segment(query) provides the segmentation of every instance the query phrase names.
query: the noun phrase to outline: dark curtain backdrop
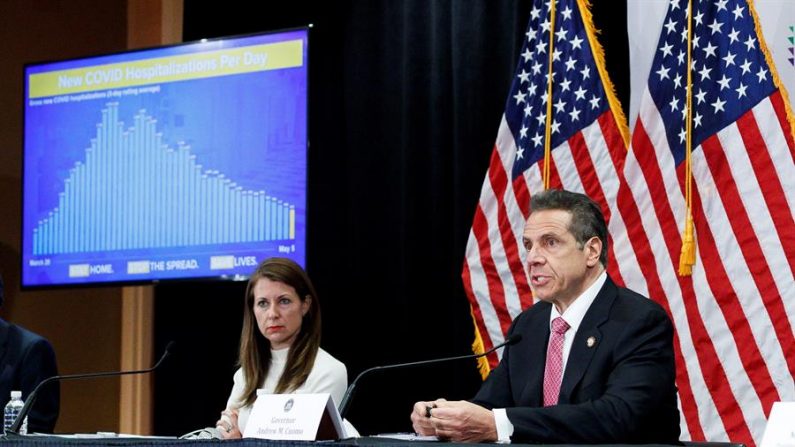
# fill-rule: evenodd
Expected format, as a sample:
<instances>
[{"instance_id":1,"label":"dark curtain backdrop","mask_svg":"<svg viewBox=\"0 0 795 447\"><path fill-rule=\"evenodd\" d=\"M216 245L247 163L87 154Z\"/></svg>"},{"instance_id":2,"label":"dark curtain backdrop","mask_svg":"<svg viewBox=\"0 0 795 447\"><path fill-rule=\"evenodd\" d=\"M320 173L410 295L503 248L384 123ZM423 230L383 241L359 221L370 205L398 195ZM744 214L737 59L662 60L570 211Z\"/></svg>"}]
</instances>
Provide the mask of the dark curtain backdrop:
<instances>
[{"instance_id":1,"label":"dark curtain backdrop","mask_svg":"<svg viewBox=\"0 0 795 447\"><path fill-rule=\"evenodd\" d=\"M201 2L185 0L184 41L312 25L310 37L310 123L307 268L318 290L323 313L323 347L347 365L349 381L367 367L469 353L474 331L460 275L467 238L531 8L531 1L443 0L375 0L256 2ZM174 339L178 345L173 361L155 377L155 433L176 435L214 424L228 397L234 373L245 283L163 283L156 287L155 331L157 349ZM475 393L481 381L473 361L376 373L361 380L348 417L363 434L411 430L409 415L413 401L441 397L464 400ZM623 102L627 105L628 69L624 2L594 0L593 12L607 52L608 66Z\"/></svg>"}]
</instances>

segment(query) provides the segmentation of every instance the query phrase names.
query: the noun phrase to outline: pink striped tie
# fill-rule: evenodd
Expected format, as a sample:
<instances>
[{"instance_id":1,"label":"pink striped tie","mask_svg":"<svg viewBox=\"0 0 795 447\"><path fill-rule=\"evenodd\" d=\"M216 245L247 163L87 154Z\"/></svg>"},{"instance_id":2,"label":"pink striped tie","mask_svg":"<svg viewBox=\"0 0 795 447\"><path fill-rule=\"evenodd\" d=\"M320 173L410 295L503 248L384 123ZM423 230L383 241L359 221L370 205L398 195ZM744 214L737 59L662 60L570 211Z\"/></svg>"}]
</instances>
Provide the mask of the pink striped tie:
<instances>
[{"instance_id":1,"label":"pink striped tie","mask_svg":"<svg viewBox=\"0 0 795 447\"><path fill-rule=\"evenodd\" d=\"M570 327L568 323L561 317L557 317L552 322L552 330L548 347L544 376L544 382L543 386L544 396L544 406L557 405L563 373L563 357L564 334Z\"/></svg>"}]
</instances>

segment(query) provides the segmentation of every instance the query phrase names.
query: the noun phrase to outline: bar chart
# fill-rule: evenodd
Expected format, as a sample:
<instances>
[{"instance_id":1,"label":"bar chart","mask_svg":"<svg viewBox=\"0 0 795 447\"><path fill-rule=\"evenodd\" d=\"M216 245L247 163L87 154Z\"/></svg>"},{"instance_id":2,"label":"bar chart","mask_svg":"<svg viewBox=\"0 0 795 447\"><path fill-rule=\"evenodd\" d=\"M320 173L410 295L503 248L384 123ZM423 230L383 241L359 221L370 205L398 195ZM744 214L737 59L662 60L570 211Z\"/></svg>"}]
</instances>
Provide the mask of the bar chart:
<instances>
[{"instance_id":1,"label":"bar chart","mask_svg":"<svg viewBox=\"0 0 795 447\"><path fill-rule=\"evenodd\" d=\"M151 249L166 247L240 243L256 241L290 241L296 238L296 206L261 190L246 189L220 171L206 168L198 162L189 145L182 142L166 144L157 129L158 121L142 109L133 116L129 127L120 119L118 102L107 102L101 112L101 121L96 124L96 135L85 150L85 157L71 168L58 197L57 206L35 224L32 241L32 252L35 256L105 251Z\"/></svg>"}]
</instances>

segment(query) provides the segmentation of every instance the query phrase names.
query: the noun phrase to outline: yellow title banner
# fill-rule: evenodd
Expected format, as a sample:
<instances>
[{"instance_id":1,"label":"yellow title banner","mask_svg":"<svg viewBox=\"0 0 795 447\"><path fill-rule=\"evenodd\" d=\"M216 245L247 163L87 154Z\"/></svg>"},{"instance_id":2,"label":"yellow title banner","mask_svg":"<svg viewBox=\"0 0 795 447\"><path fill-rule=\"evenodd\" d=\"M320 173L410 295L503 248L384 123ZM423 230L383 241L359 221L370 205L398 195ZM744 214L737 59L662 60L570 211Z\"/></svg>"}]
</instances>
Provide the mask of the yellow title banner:
<instances>
[{"instance_id":1,"label":"yellow title banner","mask_svg":"<svg viewBox=\"0 0 795 447\"><path fill-rule=\"evenodd\" d=\"M78 68L31 75L29 79L29 99L75 93L195 79L296 67L303 65L303 40L293 40L284 42L226 49L197 54L171 56L159 58Z\"/></svg>"}]
</instances>

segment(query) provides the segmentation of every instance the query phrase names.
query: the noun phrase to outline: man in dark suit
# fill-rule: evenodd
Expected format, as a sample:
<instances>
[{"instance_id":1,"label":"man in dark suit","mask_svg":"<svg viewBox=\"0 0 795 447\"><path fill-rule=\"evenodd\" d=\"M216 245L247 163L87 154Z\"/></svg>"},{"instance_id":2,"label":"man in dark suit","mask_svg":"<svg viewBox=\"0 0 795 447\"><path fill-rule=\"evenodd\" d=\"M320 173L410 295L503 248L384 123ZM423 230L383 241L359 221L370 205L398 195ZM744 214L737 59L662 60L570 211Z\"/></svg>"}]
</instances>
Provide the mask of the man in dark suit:
<instances>
[{"instance_id":1,"label":"man in dark suit","mask_svg":"<svg viewBox=\"0 0 795 447\"><path fill-rule=\"evenodd\" d=\"M586 196L566 191L548 190L532 197L530 214L523 233L531 289L539 302L523 312L514 320L508 334L522 334L522 341L505 349L500 363L487 379L471 402L441 400L416 403L411 418L417 433L462 442L582 443L677 443L680 432L676 392L672 325L668 316L658 304L630 290L616 286L606 273L607 257L607 228L599 206Z\"/></svg>"},{"instance_id":2,"label":"man in dark suit","mask_svg":"<svg viewBox=\"0 0 795 447\"><path fill-rule=\"evenodd\" d=\"M57 374L55 353L52 346L48 340L28 330L0 319L0 406L4 407L10 398L10 391L21 390L23 401L41 381ZM52 433L59 415L59 386L57 382L45 386L41 389L28 417L28 432ZM4 298L2 279L0 279L0 307Z\"/></svg>"}]
</instances>

